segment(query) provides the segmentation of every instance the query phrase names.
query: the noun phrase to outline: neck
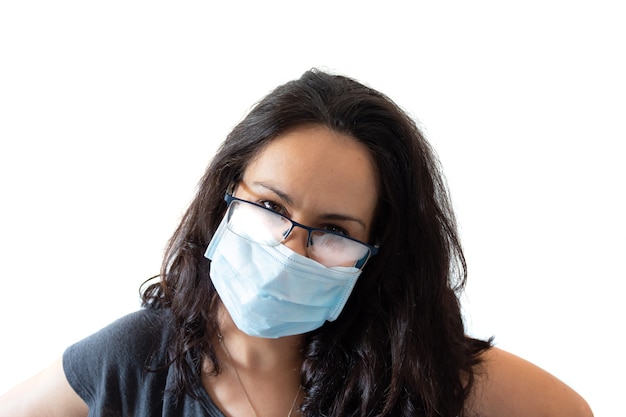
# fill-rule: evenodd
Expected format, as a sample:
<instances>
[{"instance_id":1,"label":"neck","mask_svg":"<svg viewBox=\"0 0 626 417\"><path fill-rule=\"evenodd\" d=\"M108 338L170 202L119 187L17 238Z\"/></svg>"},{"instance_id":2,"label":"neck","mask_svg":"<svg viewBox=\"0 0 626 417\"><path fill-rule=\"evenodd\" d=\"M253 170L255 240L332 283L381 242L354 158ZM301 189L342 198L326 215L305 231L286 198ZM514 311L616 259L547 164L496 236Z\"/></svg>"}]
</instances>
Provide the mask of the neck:
<instances>
[{"instance_id":1,"label":"neck","mask_svg":"<svg viewBox=\"0 0 626 417\"><path fill-rule=\"evenodd\" d=\"M298 336L275 339L267 339L248 336L238 329L226 313L220 323L220 333L213 338L216 354L223 365L220 373L216 375L210 372L210 364L204 360L207 372L203 378L203 384L216 405L228 416L245 416L260 417L277 416L281 417L298 415L297 409L304 399L304 393L301 387L300 369L302 364L302 336Z\"/></svg>"},{"instance_id":2,"label":"neck","mask_svg":"<svg viewBox=\"0 0 626 417\"><path fill-rule=\"evenodd\" d=\"M220 334L213 339L216 347L221 335L224 344L227 348L233 363L241 370L256 373L292 372L300 369L302 362L302 355L301 351L303 336L299 335L274 339L249 336L238 329L228 314L222 309L220 324Z\"/></svg>"},{"instance_id":3,"label":"neck","mask_svg":"<svg viewBox=\"0 0 626 417\"><path fill-rule=\"evenodd\" d=\"M228 320L222 320L220 324L220 333L215 336L213 341L218 358L223 365L223 371L216 375L207 374L203 379L203 384L216 405L228 416L241 415L255 417L278 416L295 416L299 414L298 409L304 398L301 385L300 370L302 365L301 336L275 339L267 339L249 336L239 330L227 316Z\"/></svg>"}]
</instances>

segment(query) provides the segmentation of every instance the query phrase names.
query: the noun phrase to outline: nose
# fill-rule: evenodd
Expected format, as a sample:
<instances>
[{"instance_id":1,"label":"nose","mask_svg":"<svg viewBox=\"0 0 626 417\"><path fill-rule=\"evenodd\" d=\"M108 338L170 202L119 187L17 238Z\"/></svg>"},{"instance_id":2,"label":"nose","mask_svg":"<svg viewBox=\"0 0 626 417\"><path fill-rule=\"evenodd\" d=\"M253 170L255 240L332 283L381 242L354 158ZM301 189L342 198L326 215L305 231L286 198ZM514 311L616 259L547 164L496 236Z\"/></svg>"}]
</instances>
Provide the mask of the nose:
<instances>
[{"instance_id":1,"label":"nose","mask_svg":"<svg viewBox=\"0 0 626 417\"><path fill-rule=\"evenodd\" d=\"M304 256L309 257L309 252L307 242L309 238L309 232L306 230L296 225L294 226L288 235L283 241L282 244L297 253Z\"/></svg>"}]
</instances>

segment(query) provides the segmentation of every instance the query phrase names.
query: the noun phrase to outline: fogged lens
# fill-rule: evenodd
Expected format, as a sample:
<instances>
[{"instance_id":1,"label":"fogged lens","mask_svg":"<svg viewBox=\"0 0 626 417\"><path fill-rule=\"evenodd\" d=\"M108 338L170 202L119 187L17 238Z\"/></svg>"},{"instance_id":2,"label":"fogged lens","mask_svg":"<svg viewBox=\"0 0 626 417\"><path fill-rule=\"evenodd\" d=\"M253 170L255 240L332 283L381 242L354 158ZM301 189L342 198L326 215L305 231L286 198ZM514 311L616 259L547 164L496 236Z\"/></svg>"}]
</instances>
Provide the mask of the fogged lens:
<instances>
[{"instance_id":1,"label":"fogged lens","mask_svg":"<svg viewBox=\"0 0 626 417\"><path fill-rule=\"evenodd\" d=\"M235 200L231 202L228 211L228 225L229 229L238 235L249 240L262 244L273 246L278 245L282 239L282 233L289 229L290 225L283 217L279 215L252 203Z\"/></svg>"},{"instance_id":2,"label":"fogged lens","mask_svg":"<svg viewBox=\"0 0 626 417\"><path fill-rule=\"evenodd\" d=\"M325 233L322 231L314 231L311 236L312 242L308 249L311 257L322 264L328 267L339 266L353 266L359 261L366 257L370 252L368 247L360 243L342 236L330 233Z\"/></svg>"}]
</instances>

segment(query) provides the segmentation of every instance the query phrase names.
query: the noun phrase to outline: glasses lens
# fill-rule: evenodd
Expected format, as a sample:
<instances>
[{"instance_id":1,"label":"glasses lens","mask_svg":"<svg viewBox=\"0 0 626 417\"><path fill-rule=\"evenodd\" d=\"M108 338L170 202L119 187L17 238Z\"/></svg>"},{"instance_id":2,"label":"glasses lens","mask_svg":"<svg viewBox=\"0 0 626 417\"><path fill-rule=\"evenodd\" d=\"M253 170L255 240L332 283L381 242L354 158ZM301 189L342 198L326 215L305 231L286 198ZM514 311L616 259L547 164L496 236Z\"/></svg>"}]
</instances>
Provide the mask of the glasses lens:
<instances>
[{"instance_id":1,"label":"glasses lens","mask_svg":"<svg viewBox=\"0 0 626 417\"><path fill-rule=\"evenodd\" d=\"M246 239L263 245L274 246L281 244L293 226L291 220L277 213L250 202L239 200L232 200L229 206L227 214L228 222L228 228L236 234ZM308 247L308 256L326 267L343 266L356 266L361 267L370 254L370 250L366 245L337 234L329 233L322 230L312 230Z\"/></svg>"},{"instance_id":2,"label":"glasses lens","mask_svg":"<svg viewBox=\"0 0 626 417\"><path fill-rule=\"evenodd\" d=\"M312 231L311 238L311 243L309 247L310 256L327 267L338 266L353 266L368 257L370 253L370 249L362 243L358 242L336 234L326 233L320 230Z\"/></svg>"},{"instance_id":3,"label":"glasses lens","mask_svg":"<svg viewBox=\"0 0 626 417\"><path fill-rule=\"evenodd\" d=\"M287 219L280 215L272 212L257 205L249 202L235 200L230 203L228 214L228 226L231 231L244 238L258 243L273 246L277 245L283 240L283 234L287 232L292 225Z\"/></svg>"}]
</instances>

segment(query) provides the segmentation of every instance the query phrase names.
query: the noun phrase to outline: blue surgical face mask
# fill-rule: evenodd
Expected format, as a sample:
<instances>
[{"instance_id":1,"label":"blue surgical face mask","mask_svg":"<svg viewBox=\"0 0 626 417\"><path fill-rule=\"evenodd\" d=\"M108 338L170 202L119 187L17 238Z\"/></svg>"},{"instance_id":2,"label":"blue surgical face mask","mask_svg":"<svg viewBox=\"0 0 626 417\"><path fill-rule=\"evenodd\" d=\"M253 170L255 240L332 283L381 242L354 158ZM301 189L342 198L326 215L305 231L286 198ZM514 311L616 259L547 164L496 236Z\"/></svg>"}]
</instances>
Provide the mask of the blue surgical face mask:
<instances>
[{"instance_id":1,"label":"blue surgical face mask","mask_svg":"<svg viewBox=\"0 0 626 417\"><path fill-rule=\"evenodd\" d=\"M340 314L360 274L360 269L353 267L326 267L281 245L272 247L250 241L233 233L227 226L226 220L223 220L206 250L205 257L211 260L211 279L222 301L238 328L248 335L269 338L274 338L305 333L321 327L325 321L334 321Z\"/></svg>"}]
</instances>

